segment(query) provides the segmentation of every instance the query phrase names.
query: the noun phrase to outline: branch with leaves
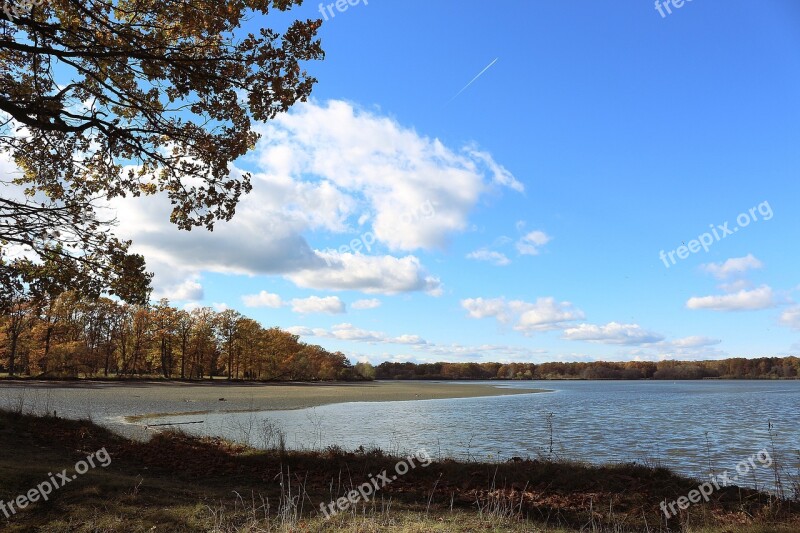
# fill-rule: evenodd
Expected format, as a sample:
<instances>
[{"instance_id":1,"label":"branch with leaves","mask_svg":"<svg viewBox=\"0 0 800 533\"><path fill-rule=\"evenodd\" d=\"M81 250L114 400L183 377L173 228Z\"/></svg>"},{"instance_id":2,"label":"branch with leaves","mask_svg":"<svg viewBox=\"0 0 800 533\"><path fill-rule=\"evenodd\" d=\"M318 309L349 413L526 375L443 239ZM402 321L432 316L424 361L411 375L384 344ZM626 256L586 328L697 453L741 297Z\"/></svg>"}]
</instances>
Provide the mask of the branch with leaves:
<instances>
[{"instance_id":1,"label":"branch with leaves","mask_svg":"<svg viewBox=\"0 0 800 533\"><path fill-rule=\"evenodd\" d=\"M316 80L301 69L301 63L325 57L316 36L321 20L294 21L283 34L264 27L256 33L244 33L241 25L253 16L265 16L272 10L287 11L303 0L48 0L0 21L0 149L11 157L21 172L8 181L25 188L25 200L0 195L0 245L20 244L39 256L57 254L78 263L102 265L104 273L138 262L126 253L128 244L113 238L108 221L97 220L95 202L118 197L165 194L172 204L171 221L184 231L200 226L212 231L216 221L231 219L241 196L251 190L250 175L231 173L231 164L254 147L258 138L253 122L270 120L296 103L307 99Z\"/></svg>"}]
</instances>

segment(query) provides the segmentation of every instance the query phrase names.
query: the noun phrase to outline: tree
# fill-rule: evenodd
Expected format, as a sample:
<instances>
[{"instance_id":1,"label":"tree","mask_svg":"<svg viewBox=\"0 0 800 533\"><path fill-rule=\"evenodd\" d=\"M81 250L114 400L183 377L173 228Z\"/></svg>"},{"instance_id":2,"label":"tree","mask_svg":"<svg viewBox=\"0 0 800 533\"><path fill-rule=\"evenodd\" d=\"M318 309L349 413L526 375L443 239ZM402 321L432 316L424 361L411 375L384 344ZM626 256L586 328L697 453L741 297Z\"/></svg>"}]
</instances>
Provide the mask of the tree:
<instances>
[{"instance_id":1,"label":"tree","mask_svg":"<svg viewBox=\"0 0 800 533\"><path fill-rule=\"evenodd\" d=\"M201 307L192 310L191 315L193 326L193 338L192 353L190 373L191 378L203 379L206 368L210 377L214 376L214 354L217 350L216 339L214 334L215 312L210 307Z\"/></svg>"},{"instance_id":2,"label":"tree","mask_svg":"<svg viewBox=\"0 0 800 533\"><path fill-rule=\"evenodd\" d=\"M132 375L140 370L140 363L144 358L150 347L152 340L152 318L148 306L137 306L132 312L131 337L131 347L130 358L124 361L122 371L123 375L127 373Z\"/></svg>"},{"instance_id":3,"label":"tree","mask_svg":"<svg viewBox=\"0 0 800 533\"><path fill-rule=\"evenodd\" d=\"M21 246L38 263L48 258L73 272L81 288L103 289L135 304L146 303L149 280L141 257L127 252L131 243L113 237L113 221L98 216L98 203L116 197L165 194L172 203L171 221L185 231L200 226L212 230L216 220L230 220L240 196L251 189L249 174L231 174L230 164L255 146L258 137L251 122L268 120L308 97L316 80L301 69L300 63L325 57L316 36L321 20L295 21L283 34L264 27L256 34L244 34L240 26L253 12L266 15L271 8L286 12L303 0L57 0L25 4L29 9L7 10L0 20L0 149L10 155L20 172L11 180L18 193L0 197L0 279L3 289L22 276L22 265L3 259L9 245Z\"/></svg>"},{"instance_id":4,"label":"tree","mask_svg":"<svg viewBox=\"0 0 800 533\"><path fill-rule=\"evenodd\" d=\"M16 361L21 337L25 331L31 328L33 320L36 314L31 301L22 294L16 292L6 310L4 331L7 344L8 362L8 373L13 376L16 371Z\"/></svg>"},{"instance_id":5,"label":"tree","mask_svg":"<svg viewBox=\"0 0 800 533\"><path fill-rule=\"evenodd\" d=\"M255 320L246 317L239 319L238 323L239 341L238 345L240 349L239 359L236 368L236 376L239 377L239 363L241 363L243 377L246 379L252 379L256 378L256 374L255 370L259 365L260 360L263 354L263 327Z\"/></svg>"},{"instance_id":6,"label":"tree","mask_svg":"<svg viewBox=\"0 0 800 533\"><path fill-rule=\"evenodd\" d=\"M176 311L177 333L180 342L181 350L181 368L180 375L181 379L185 379L186 375L186 359L188 352L188 345L194 325L193 316L183 309L179 311Z\"/></svg>"},{"instance_id":7,"label":"tree","mask_svg":"<svg viewBox=\"0 0 800 533\"><path fill-rule=\"evenodd\" d=\"M226 309L217 314L216 319L216 328L227 357L227 377L229 381L233 378L234 356L236 349L235 345L238 340L240 321L244 317L238 312L232 309Z\"/></svg>"},{"instance_id":8,"label":"tree","mask_svg":"<svg viewBox=\"0 0 800 533\"><path fill-rule=\"evenodd\" d=\"M369 380L374 380L376 376L376 371L372 364L368 362L360 362L355 365L355 371L357 375L364 379Z\"/></svg>"},{"instance_id":9,"label":"tree","mask_svg":"<svg viewBox=\"0 0 800 533\"><path fill-rule=\"evenodd\" d=\"M164 298L152 309L153 320L153 324L159 349L160 365L164 378L170 378L172 374L174 364L173 355L173 341L178 334L180 329L180 316L177 310L169 305L169 301Z\"/></svg>"}]
</instances>

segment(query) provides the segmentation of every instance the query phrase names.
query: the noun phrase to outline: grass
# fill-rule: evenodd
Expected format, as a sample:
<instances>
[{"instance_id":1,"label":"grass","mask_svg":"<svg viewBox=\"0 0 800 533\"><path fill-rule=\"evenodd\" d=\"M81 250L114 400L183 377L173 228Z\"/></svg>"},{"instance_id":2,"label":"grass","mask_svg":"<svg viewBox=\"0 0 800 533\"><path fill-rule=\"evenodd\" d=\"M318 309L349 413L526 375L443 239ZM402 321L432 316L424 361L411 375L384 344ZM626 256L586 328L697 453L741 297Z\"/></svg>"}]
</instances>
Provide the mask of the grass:
<instances>
[{"instance_id":1,"label":"grass","mask_svg":"<svg viewBox=\"0 0 800 533\"><path fill-rule=\"evenodd\" d=\"M219 439L190 437L176 431L157 434L147 443L128 440L91 423L0 412L0 500L9 501L47 479L49 472L72 471L76 462L104 446L113 458L108 468L95 468L51 494L50 501L33 504L5 521L2 531L205 531L209 532L314 531L390 532L531 531L550 533L573 531L602 532L652 531L751 533L800 531L800 506L795 502L779 500L767 494L730 486L714 493L709 503L695 505L667 523L657 507L660 500L673 500L695 488L698 482L661 469L635 464L596 466L559 461L524 460L499 464L443 460L410 471L382 489L368 503L355 505L326 521L319 512L320 505L342 496L382 470L392 470L399 459L374 449L350 453L334 448L318 452L290 452L277 445L273 451L259 451Z\"/></svg>"}]
</instances>

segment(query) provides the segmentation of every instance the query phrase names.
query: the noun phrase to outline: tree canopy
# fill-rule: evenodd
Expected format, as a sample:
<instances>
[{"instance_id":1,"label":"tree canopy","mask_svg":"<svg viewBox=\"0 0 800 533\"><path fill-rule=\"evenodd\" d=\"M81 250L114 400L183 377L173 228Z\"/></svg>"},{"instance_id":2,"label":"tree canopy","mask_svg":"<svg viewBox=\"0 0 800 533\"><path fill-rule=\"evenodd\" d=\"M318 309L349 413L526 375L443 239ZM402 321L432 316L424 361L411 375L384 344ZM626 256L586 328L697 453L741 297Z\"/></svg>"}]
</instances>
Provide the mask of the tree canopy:
<instances>
[{"instance_id":1,"label":"tree canopy","mask_svg":"<svg viewBox=\"0 0 800 533\"><path fill-rule=\"evenodd\" d=\"M253 123L270 119L308 97L316 80L300 68L303 62L325 57L316 34L321 20L296 20L282 33L264 27L256 33L245 33L241 26L253 15L267 15L271 10L288 11L303 0L49 0L40 3L8 0L0 20L0 146L20 171L1 178L6 187L0 187L0 280L5 291L35 282L54 268L73 277L68 284L94 295L105 292L139 304L148 299L150 279L142 258L129 252L130 243L113 236L113 219L102 215L101 204L116 197L165 194L172 203L171 222L184 231L200 226L212 231L215 221L231 219L240 196L251 189L249 173L231 173L231 163L254 147L258 137Z\"/></svg>"},{"instance_id":2,"label":"tree canopy","mask_svg":"<svg viewBox=\"0 0 800 533\"><path fill-rule=\"evenodd\" d=\"M375 369L375 378L383 380L394 379L477 380L500 379L504 380L597 379L636 380L642 379L671 380L701 379L796 379L800 374L800 357L764 357L755 359L735 358L720 360L689 361L665 360L656 362L646 361L609 362L602 361L582 362L508 363L485 362L481 363L456 363L444 362L438 363L384 362Z\"/></svg>"},{"instance_id":3,"label":"tree canopy","mask_svg":"<svg viewBox=\"0 0 800 533\"><path fill-rule=\"evenodd\" d=\"M57 377L138 376L191 379L196 380L224 376L228 379L272 381L358 380L375 378L366 365L354 368L342 352L331 352L319 346L301 342L298 336L275 327L265 328L260 323L233 310L216 311L208 307L200 307L189 311L172 307L165 298L153 305L133 305L104 298L84 298L74 291L65 291L54 297L16 299L12 308L0 312L0 371L15 375L28 375Z\"/></svg>"}]
</instances>

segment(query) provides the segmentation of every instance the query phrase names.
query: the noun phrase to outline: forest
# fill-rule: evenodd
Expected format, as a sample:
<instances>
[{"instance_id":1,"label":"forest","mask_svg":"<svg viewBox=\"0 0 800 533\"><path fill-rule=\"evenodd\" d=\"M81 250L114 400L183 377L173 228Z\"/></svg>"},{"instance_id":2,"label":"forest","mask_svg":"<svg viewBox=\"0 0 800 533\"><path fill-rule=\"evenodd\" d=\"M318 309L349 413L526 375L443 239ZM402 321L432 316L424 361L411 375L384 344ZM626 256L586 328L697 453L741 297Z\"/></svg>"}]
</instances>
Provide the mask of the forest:
<instances>
[{"instance_id":1,"label":"forest","mask_svg":"<svg viewBox=\"0 0 800 533\"><path fill-rule=\"evenodd\" d=\"M260 381L408 380L496 380L601 379L641 380L726 379L797 379L800 375L800 357L740 358L685 362L676 360L611 362L481 363L437 363L385 362L375 367L367 363L352 364L345 354L300 341L298 336L274 327L265 328L257 321L231 309L217 311L209 307L199 307L189 310L175 308L164 298L154 305L126 303L115 299L82 297L75 291L67 291L52 297L14 298L0 316L0 372L12 375L53 378L108 377L128 378L139 377L197 380L219 378Z\"/></svg>"},{"instance_id":2,"label":"forest","mask_svg":"<svg viewBox=\"0 0 800 533\"><path fill-rule=\"evenodd\" d=\"M276 328L265 328L258 322L230 309L218 312L208 307L199 307L189 311L175 308L163 299L154 305L136 305L106 298L84 298L69 290L51 298L16 298L6 307L0 319L0 373L53 378L78 377L155 377L198 380L219 377L235 380L283 381L354 380L374 378L374 369L364 364L352 365L342 352L332 353L319 346L300 342L298 336Z\"/></svg>"},{"instance_id":3,"label":"forest","mask_svg":"<svg viewBox=\"0 0 800 533\"><path fill-rule=\"evenodd\" d=\"M523 380L574 379L611 379L634 380L646 379L667 380L702 379L796 379L800 374L800 357L766 357L757 359L734 358L715 360L685 362L673 360L654 362L640 361L616 362L550 362L538 364L530 363L429 363L423 364L384 362L375 368L377 379L487 380L492 379Z\"/></svg>"}]
</instances>

